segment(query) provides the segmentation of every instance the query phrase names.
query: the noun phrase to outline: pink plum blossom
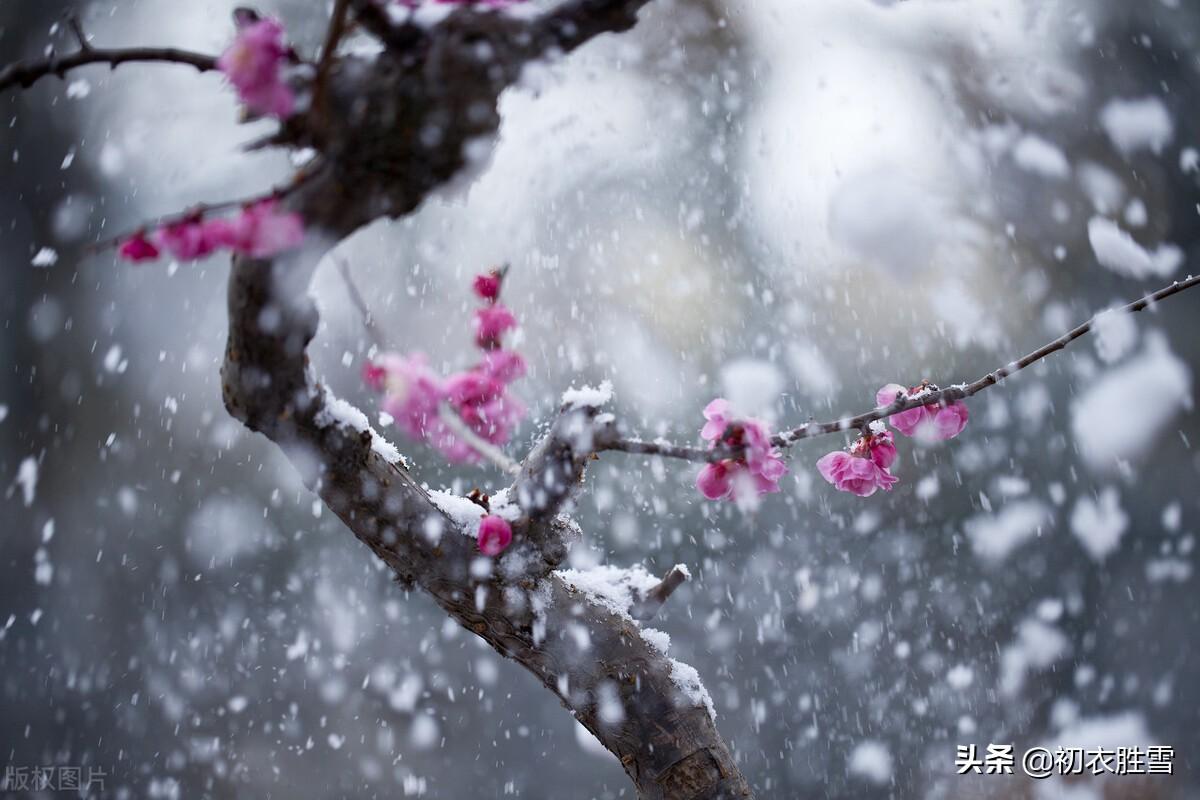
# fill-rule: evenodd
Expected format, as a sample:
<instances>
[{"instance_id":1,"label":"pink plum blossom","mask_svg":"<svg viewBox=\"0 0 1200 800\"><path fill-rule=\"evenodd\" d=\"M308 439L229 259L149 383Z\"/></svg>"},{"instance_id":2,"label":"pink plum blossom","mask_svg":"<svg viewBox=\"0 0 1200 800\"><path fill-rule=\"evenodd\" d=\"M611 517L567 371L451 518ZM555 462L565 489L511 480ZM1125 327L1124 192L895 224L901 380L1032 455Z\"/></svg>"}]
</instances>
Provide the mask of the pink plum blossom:
<instances>
[{"instance_id":1,"label":"pink plum blossom","mask_svg":"<svg viewBox=\"0 0 1200 800\"><path fill-rule=\"evenodd\" d=\"M489 515L483 517L480 522L477 537L477 543L481 552L487 556L494 557L503 552L512 542L513 534L510 524L499 516Z\"/></svg>"},{"instance_id":2,"label":"pink plum blossom","mask_svg":"<svg viewBox=\"0 0 1200 800\"><path fill-rule=\"evenodd\" d=\"M861 497L871 496L878 488L889 492L898 479L870 457L854 455L844 451L835 451L823 456L816 464L821 475L838 490L852 493Z\"/></svg>"},{"instance_id":3,"label":"pink plum blossom","mask_svg":"<svg viewBox=\"0 0 1200 800\"><path fill-rule=\"evenodd\" d=\"M160 255L158 247L151 241L147 237L143 231L139 231L123 241L118 250L118 254L121 258L133 262L139 262L157 259Z\"/></svg>"},{"instance_id":4,"label":"pink plum blossom","mask_svg":"<svg viewBox=\"0 0 1200 800\"><path fill-rule=\"evenodd\" d=\"M474 323L477 346L488 349L498 346L498 340L503 334L516 326L517 322L515 317L509 309L498 303L475 310Z\"/></svg>"},{"instance_id":5,"label":"pink plum blossom","mask_svg":"<svg viewBox=\"0 0 1200 800\"><path fill-rule=\"evenodd\" d=\"M964 429L969 417L967 406L962 401L952 401L944 404L934 403L909 409L892 415L889 420L892 426L907 436L924 436L938 440L947 440L955 437ZM891 405L901 395L919 397L919 393L926 388L921 386L906 389L901 385L892 383L884 386L876 394L876 404L881 407Z\"/></svg>"},{"instance_id":6,"label":"pink plum blossom","mask_svg":"<svg viewBox=\"0 0 1200 800\"><path fill-rule=\"evenodd\" d=\"M251 204L244 208L236 219L231 222L215 219L212 224L225 223L219 229L223 235L229 237L228 244L234 251L256 258L266 258L295 247L302 243L304 236L303 221L298 213L280 211L278 202L272 198Z\"/></svg>"},{"instance_id":7,"label":"pink plum blossom","mask_svg":"<svg viewBox=\"0 0 1200 800\"><path fill-rule=\"evenodd\" d=\"M524 359L516 352L511 350L497 349L485 352L479 368L486 374L498 381L508 384L526 375L526 365Z\"/></svg>"},{"instance_id":8,"label":"pink plum blossom","mask_svg":"<svg viewBox=\"0 0 1200 800\"><path fill-rule=\"evenodd\" d=\"M193 217L164 225L157 233L156 237L161 246L174 257L181 260L190 260L202 258L214 252L222 243L219 237L214 237L215 229L207 224L200 216Z\"/></svg>"},{"instance_id":9,"label":"pink plum blossom","mask_svg":"<svg viewBox=\"0 0 1200 800\"><path fill-rule=\"evenodd\" d=\"M701 431L701 437L709 442L709 450L716 449L718 445L744 448L741 456L706 464L697 476L696 487L709 500L733 498L742 487L749 487L758 495L779 491L779 481L786 472L786 464L770 440L770 433L765 423L755 419L734 419L729 401L717 397L703 409L706 422Z\"/></svg>"},{"instance_id":10,"label":"pink plum blossom","mask_svg":"<svg viewBox=\"0 0 1200 800\"><path fill-rule=\"evenodd\" d=\"M498 271L493 271L488 273L478 275L474 278L473 285L473 290L476 295L482 299L494 301L499 297L501 285L501 277Z\"/></svg>"},{"instance_id":11,"label":"pink plum blossom","mask_svg":"<svg viewBox=\"0 0 1200 800\"><path fill-rule=\"evenodd\" d=\"M285 118L291 115L295 104L293 92L282 78L282 68L288 57L289 51L283 41L284 29L278 21L273 19L261 19L241 26L233 42L218 60L217 65L237 91L241 101L254 113Z\"/></svg>"}]
</instances>

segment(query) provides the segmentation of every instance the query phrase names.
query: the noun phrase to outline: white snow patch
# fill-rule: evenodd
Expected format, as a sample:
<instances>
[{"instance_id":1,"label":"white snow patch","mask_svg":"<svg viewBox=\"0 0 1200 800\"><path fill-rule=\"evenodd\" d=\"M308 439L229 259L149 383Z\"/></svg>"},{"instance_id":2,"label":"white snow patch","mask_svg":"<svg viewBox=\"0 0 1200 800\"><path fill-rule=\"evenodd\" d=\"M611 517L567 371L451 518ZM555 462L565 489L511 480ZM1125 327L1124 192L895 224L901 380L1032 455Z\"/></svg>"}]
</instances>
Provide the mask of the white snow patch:
<instances>
[{"instance_id":1,"label":"white snow patch","mask_svg":"<svg viewBox=\"0 0 1200 800\"><path fill-rule=\"evenodd\" d=\"M873 783L880 785L886 784L891 780L893 772L893 760L889 750L881 741L867 739L859 742L851 753L848 763L848 769L850 773Z\"/></svg>"},{"instance_id":2,"label":"white snow patch","mask_svg":"<svg viewBox=\"0 0 1200 800\"><path fill-rule=\"evenodd\" d=\"M46 268L54 266L58 260L58 255L57 251L49 247L41 247L31 260L31 264L36 267Z\"/></svg>"},{"instance_id":3,"label":"white snow patch","mask_svg":"<svg viewBox=\"0 0 1200 800\"><path fill-rule=\"evenodd\" d=\"M659 579L652 575L641 565L625 568L608 565L601 565L585 570L566 569L554 572L567 585L584 594L587 598L619 616L632 621L630 610L637 601L659 583Z\"/></svg>"},{"instance_id":4,"label":"white snow patch","mask_svg":"<svg viewBox=\"0 0 1200 800\"><path fill-rule=\"evenodd\" d=\"M22 491L24 505L27 507L31 506L35 497L38 478L38 465L35 457L29 456L24 459L19 466L16 481Z\"/></svg>"},{"instance_id":5,"label":"white snow patch","mask_svg":"<svg viewBox=\"0 0 1200 800\"><path fill-rule=\"evenodd\" d=\"M1099 379L1072 404L1072 428L1078 449L1085 462L1095 470L1112 469L1118 461L1135 458L1150 450L1157 435L1176 413L1191 406L1191 375L1187 366L1171 352L1164 337L1148 336L1141 356L1130 360Z\"/></svg>"},{"instance_id":6,"label":"white snow patch","mask_svg":"<svg viewBox=\"0 0 1200 800\"><path fill-rule=\"evenodd\" d=\"M1005 505L999 512L975 514L965 522L964 529L976 555L988 562L1001 562L1018 547L1037 534L1052 521L1052 515L1048 507L1039 501L1031 499L1025 499Z\"/></svg>"},{"instance_id":7,"label":"white snow patch","mask_svg":"<svg viewBox=\"0 0 1200 800\"><path fill-rule=\"evenodd\" d=\"M1081 742L1087 742L1086 747L1114 749L1120 747L1143 747L1158 744L1153 738L1141 713L1133 711L1127 711L1108 716L1083 718L1064 728L1048 746L1052 751L1060 747L1079 747Z\"/></svg>"},{"instance_id":8,"label":"white snow patch","mask_svg":"<svg viewBox=\"0 0 1200 800\"><path fill-rule=\"evenodd\" d=\"M366 415L350 403L335 396L327 387L323 387L324 395L324 403L316 415L314 421L320 427L336 426L349 428L360 433L369 431L371 438L371 449L390 464L398 464L407 469L409 465L397 448L376 431L370 424Z\"/></svg>"},{"instance_id":9,"label":"white snow patch","mask_svg":"<svg viewBox=\"0 0 1200 800\"><path fill-rule=\"evenodd\" d=\"M1101 562L1118 547L1120 540L1128 526L1129 518L1121 508L1117 490L1110 486L1102 490L1098 498L1083 497L1078 500L1072 513L1070 522L1073 533L1080 541L1093 560Z\"/></svg>"},{"instance_id":10,"label":"white snow patch","mask_svg":"<svg viewBox=\"0 0 1200 800\"><path fill-rule=\"evenodd\" d=\"M1067 178L1071 170L1069 162L1062 150L1047 140L1034 134L1025 134L1014 146L1012 154L1014 162L1023 170L1049 178L1058 179Z\"/></svg>"},{"instance_id":11,"label":"white snow patch","mask_svg":"<svg viewBox=\"0 0 1200 800\"><path fill-rule=\"evenodd\" d=\"M561 404L572 409L587 408L599 408L610 402L613 394L613 387L611 381L603 380L599 387L585 386L577 389L573 387L563 392Z\"/></svg>"},{"instance_id":12,"label":"white snow patch","mask_svg":"<svg viewBox=\"0 0 1200 800\"><path fill-rule=\"evenodd\" d=\"M707 689L703 684L697 671L689 665L674 659L668 659L671 664L671 680L687 700L694 705L705 707L711 718L715 720L716 716L714 703Z\"/></svg>"},{"instance_id":13,"label":"white snow patch","mask_svg":"<svg viewBox=\"0 0 1200 800\"><path fill-rule=\"evenodd\" d=\"M1173 137L1173 122L1165 105L1159 97L1148 96L1134 99L1115 99L1108 102L1100 112L1100 121L1113 144L1126 156L1147 148L1157 155Z\"/></svg>"},{"instance_id":14,"label":"white snow patch","mask_svg":"<svg viewBox=\"0 0 1200 800\"><path fill-rule=\"evenodd\" d=\"M1044 670L1069 653L1070 643L1066 636L1056 628L1044 621L1034 618L1028 618L1019 625L1015 641L1001 652L999 684L1002 694L1013 696L1020 692L1024 684L1026 675L1032 669Z\"/></svg>"},{"instance_id":15,"label":"white snow patch","mask_svg":"<svg viewBox=\"0 0 1200 800\"><path fill-rule=\"evenodd\" d=\"M947 681L951 688L962 691L972 684L974 677L974 672L968 665L959 664L952 668L947 675Z\"/></svg>"},{"instance_id":16,"label":"white snow patch","mask_svg":"<svg viewBox=\"0 0 1200 800\"><path fill-rule=\"evenodd\" d=\"M1120 229L1114 221L1096 215L1088 221L1088 238L1096 258L1101 265L1118 274L1128 277L1142 279L1149 277L1166 277L1174 273L1183 262L1184 258L1182 251L1173 244L1161 244L1152 252L1145 249L1126 232Z\"/></svg>"},{"instance_id":17,"label":"white snow patch","mask_svg":"<svg viewBox=\"0 0 1200 800\"><path fill-rule=\"evenodd\" d=\"M472 538L476 537L479 522L486 513L483 508L469 499L444 490L429 490L428 495L430 499L455 525L462 533Z\"/></svg>"}]
</instances>

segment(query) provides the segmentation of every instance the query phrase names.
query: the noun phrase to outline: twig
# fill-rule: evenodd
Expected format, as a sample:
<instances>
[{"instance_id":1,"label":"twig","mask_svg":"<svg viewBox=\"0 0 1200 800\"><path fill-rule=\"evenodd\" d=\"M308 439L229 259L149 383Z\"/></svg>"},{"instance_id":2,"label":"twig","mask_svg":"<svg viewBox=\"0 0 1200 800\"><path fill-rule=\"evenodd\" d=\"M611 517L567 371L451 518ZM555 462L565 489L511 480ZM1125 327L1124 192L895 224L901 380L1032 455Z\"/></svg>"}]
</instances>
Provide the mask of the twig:
<instances>
[{"instance_id":1,"label":"twig","mask_svg":"<svg viewBox=\"0 0 1200 800\"><path fill-rule=\"evenodd\" d=\"M124 63L135 62L157 62L181 64L193 67L202 72L216 69L216 57L175 48L153 48L145 47L123 48L95 48L87 45L69 56L55 56L32 62L16 62L0 70L0 92L16 86L28 88L41 78L51 74L61 78L69 71L85 65L104 63L114 68ZM75 35L82 36L82 30Z\"/></svg>"},{"instance_id":2,"label":"twig","mask_svg":"<svg viewBox=\"0 0 1200 800\"><path fill-rule=\"evenodd\" d=\"M335 0L314 81L312 108L318 115L323 116L328 112L325 106L329 70L332 68L338 46L345 32L350 0Z\"/></svg>"},{"instance_id":3,"label":"twig","mask_svg":"<svg viewBox=\"0 0 1200 800\"><path fill-rule=\"evenodd\" d=\"M359 312L363 326L375 347L379 350L384 350L383 336L374 318L350 272L349 264L344 258L335 258L335 262L345 284L352 302Z\"/></svg>"},{"instance_id":4,"label":"twig","mask_svg":"<svg viewBox=\"0 0 1200 800\"><path fill-rule=\"evenodd\" d=\"M470 447L483 456L504 472L511 475L517 475L520 471L520 465L514 460L509 457L499 448L481 437L445 402L439 404L439 416L455 435L467 443Z\"/></svg>"},{"instance_id":5,"label":"twig","mask_svg":"<svg viewBox=\"0 0 1200 800\"><path fill-rule=\"evenodd\" d=\"M265 193L249 197L212 203L200 203L184 211L162 216L139 227L138 231L153 227L162 227L186 221L193 218L274 199L282 199L306 184L320 172L324 165L319 164L313 168L297 172L287 184L277 186ZM133 235L135 231L129 231L94 243L88 246L87 252L95 253L116 246Z\"/></svg>"},{"instance_id":6,"label":"twig","mask_svg":"<svg viewBox=\"0 0 1200 800\"><path fill-rule=\"evenodd\" d=\"M656 616L658 612L678 587L691 578L685 567L676 565L665 575L662 581L649 590L642 599L631 611L631 615L637 620L649 620Z\"/></svg>"},{"instance_id":7,"label":"twig","mask_svg":"<svg viewBox=\"0 0 1200 800\"><path fill-rule=\"evenodd\" d=\"M913 408L947 403L968 398L1061 349L1092 330L1096 321L1094 317L1023 357L981 377L972 383L955 385L910 396L899 396L894 403L853 416L825 422L808 423L773 436L770 442L778 447L785 448L801 440L861 428L873 422ZM693 461L710 462L738 456L745 446L708 449L657 442L621 439L598 443L597 449L659 456ZM1160 301L1200 284L1200 276L1192 276L1184 280L1175 282L1155 292L1119 308L1103 313L1133 313L1141 311Z\"/></svg>"}]
</instances>

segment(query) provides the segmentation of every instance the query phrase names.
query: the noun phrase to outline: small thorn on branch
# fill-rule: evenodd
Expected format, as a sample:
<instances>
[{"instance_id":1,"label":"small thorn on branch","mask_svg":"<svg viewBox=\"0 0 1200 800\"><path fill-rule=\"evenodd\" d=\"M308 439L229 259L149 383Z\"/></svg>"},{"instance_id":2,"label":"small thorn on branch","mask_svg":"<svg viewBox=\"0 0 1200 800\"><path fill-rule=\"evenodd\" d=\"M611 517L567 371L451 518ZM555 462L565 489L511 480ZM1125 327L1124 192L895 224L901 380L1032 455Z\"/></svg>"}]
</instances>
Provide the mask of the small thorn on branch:
<instances>
[{"instance_id":1,"label":"small thorn on branch","mask_svg":"<svg viewBox=\"0 0 1200 800\"><path fill-rule=\"evenodd\" d=\"M666 602L679 586L690 579L690 574L684 565L675 565L664 577L661 582L649 590L639 603L632 610L632 616L639 620L648 620L654 618Z\"/></svg>"}]
</instances>

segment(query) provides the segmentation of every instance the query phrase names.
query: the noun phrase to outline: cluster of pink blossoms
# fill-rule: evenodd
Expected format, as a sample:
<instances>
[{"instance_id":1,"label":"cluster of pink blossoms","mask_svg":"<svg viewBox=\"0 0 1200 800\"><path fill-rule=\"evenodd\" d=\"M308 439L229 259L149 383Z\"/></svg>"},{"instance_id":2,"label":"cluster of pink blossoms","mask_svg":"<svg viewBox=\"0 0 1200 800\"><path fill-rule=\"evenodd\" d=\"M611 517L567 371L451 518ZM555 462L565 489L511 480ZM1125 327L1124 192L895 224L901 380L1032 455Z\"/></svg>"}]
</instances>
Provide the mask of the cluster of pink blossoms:
<instances>
[{"instance_id":1,"label":"cluster of pink blossoms","mask_svg":"<svg viewBox=\"0 0 1200 800\"><path fill-rule=\"evenodd\" d=\"M701 432L701 437L709 442L709 450L715 449L718 445L745 448L739 457L725 459L705 465L697 476L696 487L709 500L735 499L743 493L753 492L758 495L780 491L778 482L786 472L786 466L781 456L771 443L769 430L766 424L756 419L735 419L730 404L725 398L717 398L708 404L703 412L707 421Z\"/></svg>"},{"instance_id":2,"label":"cluster of pink blossoms","mask_svg":"<svg viewBox=\"0 0 1200 800\"><path fill-rule=\"evenodd\" d=\"M276 19L246 19L239 21L239 30L233 42L219 58L217 65L237 91L240 98L247 108L255 114L275 116L282 119L291 115L295 105L293 90L285 82L283 69L292 54L284 42L284 28Z\"/></svg>"},{"instance_id":3,"label":"cluster of pink blossoms","mask_svg":"<svg viewBox=\"0 0 1200 800\"><path fill-rule=\"evenodd\" d=\"M300 245L304 235L303 222L297 213L280 211L277 200L266 199L247 206L234 218L205 218L201 213L167 224L151 232L139 231L121 242L117 253L128 261L139 262L157 259L164 250L175 258L182 260L198 259L223 249L257 258L265 258Z\"/></svg>"},{"instance_id":4,"label":"cluster of pink blossoms","mask_svg":"<svg viewBox=\"0 0 1200 800\"><path fill-rule=\"evenodd\" d=\"M455 433L439 411L443 405L454 411L470 430L493 445L506 443L525 412L525 406L509 393L509 385L525 374L525 362L517 352L503 349L500 339L518 323L511 311L498 302L503 275L498 271L476 277L473 287L475 294L486 302L476 311L474 318L475 342L483 352L480 362L470 369L442 377L432 370L423 354L404 355L395 353L382 354L364 368L364 380L373 388L383 393L382 408L407 436L425 441L453 462L478 461L480 456L472 446Z\"/></svg>"},{"instance_id":5,"label":"cluster of pink blossoms","mask_svg":"<svg viewBox=\"0 0 1200 800\"><path fill-rule=\"evenodd\" d=\"M847 451L836 451L825 455L816 463L820 474L837 489L863 497L870 496L880 489L888 492L899 479L888 470L898 455L892 435L883 421L874 421ZM931 440L945 440L955 437L964 429L969 415L966 405L958 400L944 404L926 404L890 416L890 423L904 435ZM877 391L876 402L881 407L891 405L899 397L919 397L925 386L914 387L908 390L897 384L888 384Z\"/></svg>"}]
</instances>

